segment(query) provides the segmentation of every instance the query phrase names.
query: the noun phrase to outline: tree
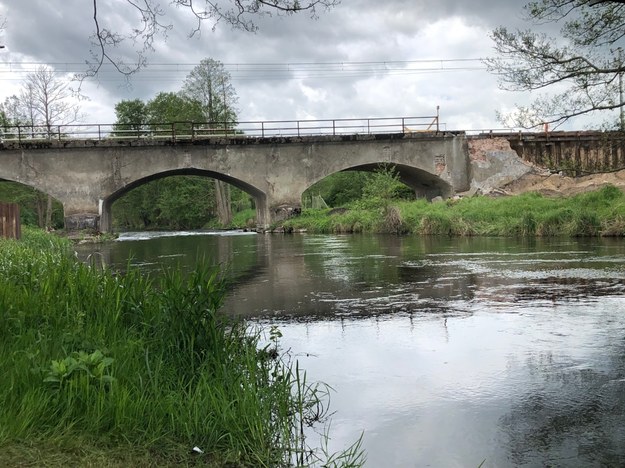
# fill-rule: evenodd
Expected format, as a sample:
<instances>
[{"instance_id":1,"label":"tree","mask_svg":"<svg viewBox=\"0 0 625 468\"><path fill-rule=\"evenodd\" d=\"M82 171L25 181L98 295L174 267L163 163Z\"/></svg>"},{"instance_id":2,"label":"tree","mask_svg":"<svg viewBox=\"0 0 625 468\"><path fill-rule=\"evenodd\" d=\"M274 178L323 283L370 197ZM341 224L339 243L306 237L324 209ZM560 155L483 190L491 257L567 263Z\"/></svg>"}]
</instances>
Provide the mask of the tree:
<instances>
[{"instance_id":1,"label":"tree","mask_svg":"<svg viewBox=\"0 0 625 468\"><path fill-rule=\"evenodd\" d=\"M529 30L517 30L511 31L504 27L497 28L492 34L498 57L485 60L489 71L498 75L501 89L534 92L555 89L555 94L540 96L529 106L519 106L513 114L500 117L508 125L528 128L546 123L557 126L574 117L601 111L620 110L625 106L622 76L625 71L625 56L621 48L625 34L625 0L538 0L527 4L525 8L528 18L537 27L553 24L561 25L560 31L563 41L559 42L545 33ZM620 128L625 131L625 120L621 117Z\"/></svg>"},{"instance_id":2,"label":"tree","mask_svg":"<svg viewBox=\"0 0 625 468\"><path fill-rule=\"evenodd\" d=\"M213 131L216 127L218 131L230 129L235 125L237 119L235 106L238 99L230 75L225 69L221 62L211 59L204 59L186 77L181 94L200 103L205 121L209 122L209 131ZM215 191L218 217L221 224L225 226L231 223L232 217L230 186L222 181L215 179Z\"/></svg>"},{"instance_id":3,"label":"tree","mask_svg":"<svg viewBox=\"0 0 625 468\"><path fill-rule=\"evenodd\" d=\"M79 107L74 100L74 96L70 90L67 83L57 78L53 69L44 66L40 66L24 80L19 94L11 96L4 101L2 108L5 121L11 125L25 125L30 127L30 137L36 137L53 138L56 126L69 125L76 122L80 119ZM45 196L38 191L38 204L37 208L41 227L50 228L52 223L53 201L50 195Z\"/></svg>"},{"instance_id":4,"label":"tree","mask_svg":"<svg viewBox=\"0 0 625 468\"><path fill-rule=\"evenodd\" d=\"M124 136L141 134L145 129L145 124L147 120L146 104L141 99L135 99L133 100L122 100L115 105L116 121L113 133L119 136Z\"/></svg>"},{"instance_id":5,"label":"tree","mask_svg":"<svg viewBox=\"0 0 625 468\"><path fill-rule=\"evenodd\" d=\"M1 107L11 125L29 125L32 129L32 133L38 133L39 136L52 137L54 133L54 126L63 125L70 125L80 120L80 108L74 98L81 97L72 93L67 82L58 79L54 70L45 66L40 66L34 72L27 75L18 94L7 97ZM35 130L36 126L44 128Z\"/></svg>"},{"instance_id":6,"label":"tree","mask_svg":"<svg viewBox=\"0 0 625 468\"><path fill-rule=\"evenodd\" d=\"M236 105L238 98L235 89L231 82L231 77L221 62L211 59L203 59L187 76L184 82L181 93L190 99L200 102L205 121L219 124L236 123L237 115ZM223 124L218 126L223 128Z\"/></svg>"},{"instance_id":7,"label":"tree","mask_svg":"<svg viewBox=\"0 0 625 468\"><path fill-rule=\"evenodd\" d=\"M160 92L151 100L146 105L146 122L150 125L150 129L156 134L163 131L170 132L173 128L176 133L182 132L191 133L191 122L202 122L203 116L200 103L179 93L167 92Z\"/></svg>"},{"instance_id":8,"label":"tree","mask_svg":"<svg viewBox=\"0 0 625 468\"><path fill-rule=\"evenodd\" d=\"M177 176L159 179L140 186L133 190L113 204L113 217L118 227L152 229L156 228L179 229L200 228L214 216L215 208L212 182L202 177ZM162 92L146 103L138 99L121 101L115 105L116 119L114 131L121 135L134 130L149 132L158 135L160 131L170 133L173 127L176 132L190 132L190 122L202 122L204 118L200 103L180 93Z\"/></svg>"},{"instance_id":9,"label":"tree","mask_svg":"<svg viewBox=\"0 0 625 468\"><path fill-rule=\"evenodd\" d=\"M99 7L103 5L101 0L92 0L92 14L95 32L92 37L93 50L88 70L82 77L95 76L104 63L111 63L119 72L129 76L147 64L147 54L152 51L155 38L160 35L165 36L173 27L172 23L163 22L166 12L157 0L126 0L126 5L137 15L135 24L130 31L119 31L114 27L110 27L104 24ZM304 11L309 13L312 18L316 17L320 9L328 9L338 4L340 0L267 0L170 0L170 6L187 12L195 21L195 28L190 32L190 36L200 33L204 21L212 24L213 29L220 23L224 23L234 28L252 32L258 29L254 19L260 16L269 16L273 13L288 15ZM112 50L126 42L131 42L138 45L136 62L129 64L113 56ZM112 2L114 8L119 9L118 2Z\"/></svg>"}]
</instances>

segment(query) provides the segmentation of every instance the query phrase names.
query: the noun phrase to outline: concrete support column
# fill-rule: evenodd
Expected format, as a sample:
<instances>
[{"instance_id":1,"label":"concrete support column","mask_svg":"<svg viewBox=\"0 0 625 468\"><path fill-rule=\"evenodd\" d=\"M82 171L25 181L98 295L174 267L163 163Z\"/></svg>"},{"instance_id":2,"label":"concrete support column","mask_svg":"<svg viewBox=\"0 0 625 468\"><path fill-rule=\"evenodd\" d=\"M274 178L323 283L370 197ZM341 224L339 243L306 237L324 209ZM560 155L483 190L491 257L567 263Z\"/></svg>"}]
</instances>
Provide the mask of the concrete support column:
<instances>
[{"instance_id":1,"label":"concrete support column","mask_svg":"<svg viewBox=\"0 0 625 468\"><path fill-rule=\"evenodd\" d=\"M266 231L271 228L272 225L301 213L301 204L290 203L288 204L284 203L274 204L270 207L265 203L257 203L256 205L257 219L257 229L260 231Z\"/></svg>"},{"instance_id":2,"label":"concrete support column","mask_svg":"<svg viewBox=\"0 0 625 468\"><path fill-rule=\"evenodd\" d=\"M283 179L289 180L293 183L280 183L270 184L269 190L265 197L266 229L275 224L300 214L302 209L301 204L302 193L307 184L300 182L293 182L293 177Z\"/></svg>"}]
</instances>

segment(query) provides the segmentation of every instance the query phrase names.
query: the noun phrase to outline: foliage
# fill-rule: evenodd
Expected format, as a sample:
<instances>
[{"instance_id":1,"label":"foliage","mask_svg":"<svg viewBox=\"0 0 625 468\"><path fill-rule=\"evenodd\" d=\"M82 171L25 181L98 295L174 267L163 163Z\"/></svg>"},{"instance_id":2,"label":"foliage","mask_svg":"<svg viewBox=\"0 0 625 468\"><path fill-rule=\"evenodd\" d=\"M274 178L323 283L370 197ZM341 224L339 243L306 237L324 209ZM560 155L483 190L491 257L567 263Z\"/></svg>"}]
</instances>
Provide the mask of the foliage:
<instances>
[{"instance_id":1,"label":"foliage","mask_svg":"<svg viewBox=\"0 0 625 468\"><path fill-rule=\"evenodd\" d=\"M182 96L200 103L204 122L221 123L218 127L223 128L227 123L230 128L236 123L237 117L236 104L238 100L230 75L225 69L221 62L209 58L203 60L187 75L181 91Z\"/></svg>"},{"instance_id":2,"label":"foliage","mask_svg":"<svg viewBox=\"0 0 625 468\"><path fill-rule=\"evenodd\" d=\"M361 200L348 205L347 209L340 212L333 210L304 210L301 216L286 221L283 226L288 230L306 229L311 232L328 233L355 232L387 232L400 234L409 233L421 235L454 236L500 236L523 237L546 236L625 236L625 194L614 186L607 185L598 190L568 198L547 198L535 193L527 193L519 196L496 198L480 196L438 203L430 203L423 199L412 201L395 201L381 208L376 201Z\"/></svg>"},{"instance_id":3,"label":"foliage","mask_svg":"<svg viewBox=\"0 0 625 468\"><path fill-rule=\"evenodd\" d=\"M414 198L414 192L399 180L399 174L393 166L380 165L375 171L369 172L354 170L339 172L325 178L308 188L303 195L304 204L309 203L313 196L320 195L330 207L339 207L364 198L368 200L376 200L378 204L385 200L398 199L409 199Z\"/></svg>"},{"instance_id":4,"label":"foliage","mask_svg":"<svg viewBox=\"0 0 625 468\"><path fill-rule=\"evenodd\" d=\"M191 128L190 122L199 122L203 120L201 104L197 101L181 95L177 93L167 92L160 92L151 100L146 105L146 121L150 126L151 131L158 136L159 131L171 132L172 126L167 124L174 124L173 127L177 133L186 131L189 135Z\"/></svg>"},{"instance_id":5,"label":"foliage","mask_svg":"<svg viewBox=\"0 0 625 468\"><path fill-rule=\"evenodd\" d=\"M119 136L125 136L141 134L145 131L145 125L147 118L146 104L139 99L134 99L132 100L122 100L115 105L116 122L113 133Z\"/></svg>"},{"instance_id":6,"label":"foliage","mask_svg":"<svg viewBox=\"0 0 625 468\"><path fill-rule=\"evenodd\" d=\"M303 372L280 350L276 331L266 341L260 331L218 313L227 284L219 272L201 265L186 277L176 268L156 278L145 276L131 268L123 275L77 263L71 256L68 242L27 228L22 241L0 240L0 332L0 364L5 369L0 386L0 464L12 465L25 459L26 449L13 459L9 454L25 442L52 448L52 452L83 453L91 447L103 447L114 454L140 449L150 455L151 464L178 465L213 463L217 466L287 467L303 454L314 457L303 461L312 463L320 454L310 453L300 432L303 424L320 422L326 410L326 387L308 382ZM194 454L190 449L198 445L206 453ZM45 459L34 464L46 465Z\"/></svg>"},{"instance_id":7,"label":"foliage","mask_svg":"<svg viewBox=\"0 0 625 468\"><path fill-rule=\"evenodd\" d=\"M45 223L45 216L47 208L47 195L38 191L31 187L11 181L0 181L0 201L8 203L17 203L20 207L20 216L22 224L35 226L44 227ZM63 208L60 202L53 198L52 203L51 223L50 228L59 229L63 227Z\"/></svg>"},{"instance_id":8,"label":"foliage","mask_svg":"<svg viewBox=\"0 0 625 468\"><path fill-rule=\"evenodd\" d=\"M210 181L196 177L178 177L160 179L138 187L113 204L113 220L116 227L134 229L198 229L209 225L226 227L232 224L232 210L244 210L251 206L249 195L221 181ZM146 103L138 99L121 101L115 105L116 119L114 134L124 136L134 136L136 132L149 133L157 137L163 133L170 135L173 128L176 133L190 133L192 123L217 123L217 132L222 132L226 121L229 128L236 123L236 93L230 81L230 77L220 62L206 58L188 74L180 93L162 92ZM208 133L216 130L209 124Z\"/></svg>"},{"instance_id":9,"label":"foliage","mask_svg":"<svg viewBox=\"0 0 625 468\"><path fill-rule=\"evenodd\" d=\"M214 185L210 179L197 176L172 176L147 183L136 188L113 203L112 210L113 220L116 227L126 229L196 229L201 228L215 216L214 197Z\"/></svg>"},{"instance_id":10,"label":"foliage","mask_svg":"<svg viewBox=\"0 0 625 468\"><path fill-rule=\"evenodd\" d=\"M625 71L625 58L620 47L625 23L625 6L623 2L588 0L535 0L525 6L527 18L536 28L553 23L561 25L560 33L563 40L559 41L545 33L530 29L513 31L501 26L492 33L498 57L486 60L489 70L499 76L501 88L509 90L533 92L552 89L557 92L550 96L542 95L529 106L519 106L515 112L502 118L507 125L529 128L546 122L558 125L573 117L599 111L607 111L622 108L625 104L619 94L619 79Z\"/></svg>"},{"instance_id":11,"label":"foliage","mask_svg":"<svg viewBox=\"0 0 625 468\"><path fill-rule=\"evenodd\" d=\"M238 99L230 75L225 69L221 62L211 59L204 59L187 75L180 94L188 99L200 104L203 118L203 122L208 122L208 126L205 130L209 134L227 132L232 132L237 119L236 103ZM225 226L230 224L232 220L231 194L229 184L215 179L215 201L217 216L221 225Z\"/></svg>"}]
</instances>

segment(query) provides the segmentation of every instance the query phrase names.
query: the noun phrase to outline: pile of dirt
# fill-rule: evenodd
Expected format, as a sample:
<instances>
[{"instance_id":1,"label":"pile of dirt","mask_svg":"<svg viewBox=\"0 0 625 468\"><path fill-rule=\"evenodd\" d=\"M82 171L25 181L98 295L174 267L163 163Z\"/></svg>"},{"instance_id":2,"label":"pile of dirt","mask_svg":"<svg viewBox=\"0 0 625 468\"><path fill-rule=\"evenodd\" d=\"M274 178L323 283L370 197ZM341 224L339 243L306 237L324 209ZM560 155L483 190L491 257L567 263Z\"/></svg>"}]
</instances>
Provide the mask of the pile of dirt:
<instances>
[{"instance_id":1,"label":"pile of dirt","mask_svg":"<svg viewBox=\"0 0 625 468\"><path fill-rule=\"evenodd\" d=\"M512 195L528 192L536 192L546 196L570 196L585 192L594 191L606 185L613 185L625 191L625 169L613 172L593 174L581 177L570 177L560 173L552 173L536 169L502 188L505 192Z\"/></svg>"}]
</instances>

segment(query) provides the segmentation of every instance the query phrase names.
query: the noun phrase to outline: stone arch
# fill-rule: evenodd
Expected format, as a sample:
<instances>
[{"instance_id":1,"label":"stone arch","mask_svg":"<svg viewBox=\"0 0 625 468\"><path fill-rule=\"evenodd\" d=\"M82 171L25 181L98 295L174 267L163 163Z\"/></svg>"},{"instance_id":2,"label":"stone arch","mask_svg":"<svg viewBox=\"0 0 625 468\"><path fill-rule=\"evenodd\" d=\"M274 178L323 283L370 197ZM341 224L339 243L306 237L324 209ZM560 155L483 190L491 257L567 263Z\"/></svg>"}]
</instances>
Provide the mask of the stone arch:
<instances>
[{"instance_id":1,"label":"stone arch","mask_svg":"<svg viewBox=\"0 0 625 468\"><path fill-rule=\"evenodd\" d=\"M254 200L256 207L257 225L264 227L269 223L268 219L267 200L266 194L259 189L248 183L225 174L209 170L194 168L183 168L179 169L174 169L153 174L136 180L123 186L100 201L100 230L103 232L110 232L112 227L111 211L112 205L115 201L130 191L149 182L167 177L183 175L192 176L200 176L220 180L230 184L242 190L250 195Z\"/></svg>"},{"instance_id":2,"label":"stone arch","mask_svg":"<svg viewBox=\"0 0 625 468\"><path fill-rule=\"evenodd\" d=\"M64 211L63 200L52 190L48 187L42 186L17 179L6 177L1 177L0 184L9 183L29 189L33 192L18 192L22 200L14 202L21 205L21 218L27 222L35 223L41 226L46 224L46 218L49 214L51 218L51 227L58 227L58 223L64 219ZM8 199L0 199L0 201L12 201ZM13 185L12 192L16 190ZM49 209L54 210L48 214ZM51 202L50 206L47 204Z\"/></svg>"},{"instance_id":3,"label":"stone arch","mask_svg":"<svg viewBox=\"0 0 625 468\"><path fill-rule=\"evenodd\" d=\"M400 181L409 187L414 191L417 198L425 198L430 200L438 196L448 198L454 194L454 188L447 182L440 177L422 169L408 165L385 161L374 162L351 166L334 172L328 173L312 181L306 188L307 189L315 183L335 173L353 171L358 171L373 172L384 166L393 166L396 170Z\"/></svg>"}]
</instances>

